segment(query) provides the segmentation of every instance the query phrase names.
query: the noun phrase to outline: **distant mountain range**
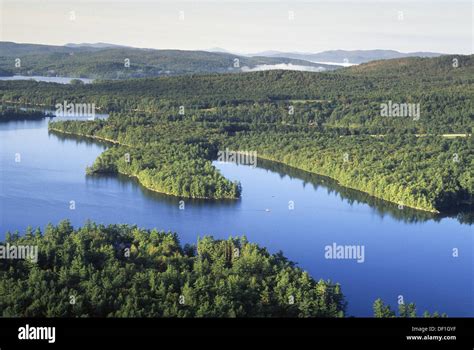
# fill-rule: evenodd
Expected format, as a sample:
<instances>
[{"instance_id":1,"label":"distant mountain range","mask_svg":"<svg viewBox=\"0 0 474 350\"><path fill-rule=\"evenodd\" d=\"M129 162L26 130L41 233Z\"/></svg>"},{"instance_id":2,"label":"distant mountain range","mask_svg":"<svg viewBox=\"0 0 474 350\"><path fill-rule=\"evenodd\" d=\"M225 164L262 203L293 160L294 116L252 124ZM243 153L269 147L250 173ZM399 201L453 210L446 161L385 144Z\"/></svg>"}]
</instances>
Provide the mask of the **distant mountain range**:
<instances>
[{"instance_id":1,"label":"distant mountain range","mask_svg":"<svg viewBox=\"0 0 474 350\"><path fill-rule=\"evenodd\" d=\"M152 77L172 75L218 73L233 73L276 69L318 72L337 69L345 65L358 64L378 60L412 57L434 57L442 55L441 53L427 52L402 53L394 50L337 50L314 53L267 51L251 54L242 54L232 53L220 48L213 48L206 51L144 49L106 43L69 43L63 46L31 44L20 44L12 42L0 42L0 75L20 74L25 75L62 76L101 79L119 79ZM14 62L18 58L22 59L20 67L15 67Z\"/></svg>"},{"instance_id":2,"label":"distant mountain range","mask_svg":"<svg viewBox=\"0 0 474 350\"><path fill-rule=\"evenodd\" d=\"M78 43L80 44L72 43L68 43L63 46L74 48L85 48L83 47L90 48L102 49L105 48L119 48L130 47L128 46L120 45L105 43L100 42L98 43Z\"/></svg>"},{"instance_id":3,"label":"distant mountain range","mask_svg":"<svg viewBox=\"0 0 474 350\"><path fill-rule=\"evenodd\" d=\"M393 59L397 58L414 57L437 57L443 55L442 53L428 52L416 52L404 53L393 50L332 50L330 51L325 51L318 53L281 52L277 51L267 51L251 54L248 56L284 57L304 60L312 62L327 62L343 64L345 63L354 64L366 63L374 60Z\"/></svg>"},{"instance_id":4,"label":"distant mountain range","mask_svg":"<svg viewBox=\"0 0 474 350\"><path fill-rule=\"evenodd\" d=\"M0 42L0 71L4 75L11 74L77 77L99 79L118 79L152 77L171 75L215 73L233 73L260 70L281 69L311 71L315 72L341 68L336 65L315 63L299 59L280 57L251 57L222 52L174 50L142 49L104 43L96 43L68 44L64 46L29 44L19 44L11 42ZM16 58L21 58L21 67L15 67L13 63Z\"/></svg>"}]
</instances>

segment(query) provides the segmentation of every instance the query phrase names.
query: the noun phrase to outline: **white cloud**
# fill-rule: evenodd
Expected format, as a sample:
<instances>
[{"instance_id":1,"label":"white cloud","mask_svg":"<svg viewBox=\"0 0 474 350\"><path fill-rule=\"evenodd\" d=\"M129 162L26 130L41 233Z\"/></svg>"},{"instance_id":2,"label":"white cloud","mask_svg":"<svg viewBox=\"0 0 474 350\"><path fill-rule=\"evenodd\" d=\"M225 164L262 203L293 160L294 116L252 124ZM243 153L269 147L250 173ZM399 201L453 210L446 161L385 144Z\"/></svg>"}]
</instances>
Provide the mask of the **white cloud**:
<instances>
[{"instance_id":1,"label":"white cloud","mask_svg":"<svg viewBox=\"0 0 474 350\"><path fill-rule=\"evenodd\" d=\"M359 65L355 63L349 63L333 62L324 62L310 61L312 62L322 64L335 65L337 66L348 67L356 65Z\"/></svg>"}]
</instances>

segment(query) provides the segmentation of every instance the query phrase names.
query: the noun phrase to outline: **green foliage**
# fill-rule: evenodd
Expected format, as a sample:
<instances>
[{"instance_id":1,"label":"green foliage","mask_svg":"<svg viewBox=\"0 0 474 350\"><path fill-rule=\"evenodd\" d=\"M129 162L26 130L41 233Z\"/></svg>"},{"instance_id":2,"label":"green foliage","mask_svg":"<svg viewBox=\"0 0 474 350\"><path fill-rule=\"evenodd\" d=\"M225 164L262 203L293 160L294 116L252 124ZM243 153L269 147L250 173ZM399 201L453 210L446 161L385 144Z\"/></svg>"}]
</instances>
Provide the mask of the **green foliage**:
<instances>
[{"instance_id":1,"label":"green foliage","mask_svg":"<svg viewBox=\"0 0 474 350\"><path fill-rule=\"evenodd\" d=\"M88 174L101 173L113 173L117 172L127 175L136 177L142 185L152 190L181 197L192 198L220 199L227 198L238 198L240 194L240 184L231 182L223 177L210 161L204 158L206 152L198 145L172 145L162 142L151 146L131 148L127 147L112 147L99 156L92 166L87 169Z\"/></svg>"},{"instance_id":2,"label":"green foliage","mask_svg":"<svg viewBox=\"0 0 474 350\"><path fill-rule=\"evenodd\" d=\"M45 117L45 113L35 110L24 110L24 109L0 106L0 121L17 120L30 120L41 119Z\"/></svg>"},{"instance_id":3,"label":"green foliage","mask_svg":"<svg viewBox=\"0 0 474 350\"><path fill-rule=\"evenodd\" d=\"M134 226L122 225L104 226L89 222L81 228L74 229L67 220L57 226L49 225L43 234L38 230L22 235L8 235L10 244L27 245L38 245L39 256L38 263L22 260L0 260L0 315L4 317L343 317L346 305L339 285L323 280L317 282L279 253L271 256L265 249L248 242L244 237L225 240L215 240L211 237L204 237L194 246L187 245L182 247L176 234L141 229Z\"/></svg>"},{"instance_id":4,"label":"green foliage","mask_svg":"<svg viewBox=\"0 0 474 350\"><path fill-rule=\"evenodd\" d=\"M379 198L405 206L433 211L450 209L465 203L471 203L474 192L474 182L472 176L473 158L469 139L463 138L452 139L435 136L418 137L411 135L400 135L394 134L383 137L359 136L333 136L317 132L269 131L263 132L243 132L228 140L228 147L240 147L257 151L259 157L276 161L304 170L327 176L337 180L339 184L362 191Z\"/></svg>"},{"instance_id":5,"label":"green foliage","mask_svg":"<svg viewBox=\"0 0 474 350\"><path fill-rule=\"evenodd\" d=\"M113 113L107 121L76 123L61 122L52 124L54 129L111 140L136 150L134 167L119 166L103 159L93 166L90 171L120 171L135 177L152 188L171 194L216 198L238 197L239 187L222 178L208 162L216 158L216 150L227 148L256 151L260 157L283 163L296 168L330 177L340 184L397 204L434 212L450 211L462 206L471 206L474 191L472 145L472 119L474 115L474 56L457 55L434 58L414 58L373 62L359 66L327 73L276 71L236 74L185 76L98 83L84 86L65 86L57 84L30 82L0 82L0 100L13 102L54 104L58 101L95 103L101 110ZM400 103L420 103L420 119L380 116L380 105L389 101ZM459 59L459 67L453 67L452 58ZM144 157L152 159L151 163L142 161L142 152ZM177 160L173 153L180 154L182 161ZM294 114L289 113L289 106L294 107ZM178 112L183 105L184 113Z\"/></svg>"},{"instance_id":6,"label":"green foliage","mask_svg":"<svg viewBox=\"0 0 474 350\"><path fill-rule=\"evenodd\" d=\"M398 317L396 314L391 308L390 306L385 304L379 297L373 304L374 318L391 318L395 317L406 318L417 318L417 311L415 303L403 304L398 304ZM448 317L444 312L441 316L436 311L432 315L427 311L423 312L423 317L429 318Z\"/></svg>"},{"instance_id":7,"label":"green foliage","mask_svg":"<svg viewBox=\"0 0 474 350\"><path fill-rule=\"evenodd\" d=\"M271 71L237 74L201 75L169 77L150 79L134 79L123 81L108 81L82 86L77 86L25 81L0 81L0 100L55 105L58 101L83 102L94 103L106 111L140 111L177 114L178 106L186 106L186 118L210 118L223 120L262 122L271 121L301 124L318 123L323 126L345 128L359 132L376 134L389 132L406 133L472 133L472 118L474 114L474 56L457 55L434 58L379 61L374 72L371 63L333 72L317 73L290 71ZM389 118L380 116L380 104L389 102L401 103L420 103L420 120L408 118ZM295 105L295 115L288 115L288 105ZM459 67L453 68L452 59L459 58Z\"/></svg>"},{"instance_id":8,"label":"green foliage","mask_svg":"<svg viewBox=\"0 0 474 350\"><path fill-rule=\"evenodd\" d=\"M385 305L383 301L379 298L374 302L373 306L374 316L376 318L388 318L395 317L395 314L391 309L389 305Z\"/></svg>"},{"instance_id":9,"label":"green foliage","mask_svg":"<svg viewBox=\"0 0 474 350\"><path fill-rule=\"evenodd\" d=\"M84 82L82 80L78 79L71 79L70 84L73 85L84 85Z\"/></svg>"},{"instance_id":10,"label":"green foliage","mask_svg":"<svg viewBox=\"0 0 474 350\"><path fill-rule=\"evenodd\" d=\"M393 134L382 137L375 137L368 135L340 135L330 131L322 132L308 128L296 130L290 127L270 126L244 129L240 125L213 122L163 121L160 117L148 116L143 118L126 115L116 115L107 121L87 122L57 122L50 125L56 130L114 140L125 146L121 148L113 147L97 160L88 172L118 172L137 177L142 184L158 191L185 197L226 198L237 198L240 194L240 185L225 180L209 162L216 157L218 149L252 150L257 152L260 159L267 159L286 164L299 169L333 178L342 186L362 191L376 197L404 206L431 211L445 211L471 203L474 186L471 169L473 161L470 143L472 138L449 138L437 136L421 136ZM130 154L130 164L126 163L124 159L126 153Z\"/></svg>"},{"instance_id":11,"label":"green foliage","mask_svg":"<svg viewBox=\"0 0 474 350\"><path fill-rule=\"evenodd\" d=\"M216 146L202 138L202 129L195 128L194 133L200 134L194 138L192 130L177 130L176 123L156 126L156 133L153 127L145 127L141 124L131 125L124 124L125 118L111 118L111 121L86 122L64 121L50 124L50 129L108 140L117 140L122 146L112 146L97 158L93 165L87 168L87 172L90 176L95 173L120 173L137 178L139 182L150 190L186 198L223 199L234 199L240 197L241 189L240 183L231 181L224 178L211 162L217 152Z\"/></svg>"}]
</instances>

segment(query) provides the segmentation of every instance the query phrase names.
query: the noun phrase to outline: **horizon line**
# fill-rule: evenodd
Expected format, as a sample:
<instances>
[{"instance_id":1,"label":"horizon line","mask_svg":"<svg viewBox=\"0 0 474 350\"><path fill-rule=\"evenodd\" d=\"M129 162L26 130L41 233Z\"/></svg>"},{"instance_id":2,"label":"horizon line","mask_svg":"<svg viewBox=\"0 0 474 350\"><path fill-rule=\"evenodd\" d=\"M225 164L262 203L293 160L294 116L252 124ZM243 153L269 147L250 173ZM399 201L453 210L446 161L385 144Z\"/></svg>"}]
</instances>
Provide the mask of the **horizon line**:
<instances>
[{"instance_id":1,"label":"horizon line","mask_svg":"<svg viewBox=\"0 0 474 350\"><path fill-rule=\"evenodd\" d=\"M473 55L474 53L443 52L427 50L413 51L401 51L394 48L372 48L368 49L364 48L354 49L346 49L342 48L332 49L327 49L320 51L307 51L275 49L262 49L258 52L245 52L228 50L228 49L220 47L202 48L196 48L192 49L188 48L166 48L146 47L132 46L125 44L118 44L116 43L99 41L95 42L83 42L77 43L73 42L69 42L62 44L56 44L32 42L22 42L7 40L0 40L0 43L10 43L28 45L57 46L58 47L70 47L67 45L82 45L85 47L100 44L115 46L125 48L145 50L159 50L182 51L200 51L216 53L231 54L252 56L252 55L264 53L268 51L278 53L303 54L316 54L331 51L346 51L350 52L359 51L394 51L402 54L421 53L433 53L443 55ZM103 49L110 48L114 48L112 47L103 47Z\"/></svg>"}]
</instances>

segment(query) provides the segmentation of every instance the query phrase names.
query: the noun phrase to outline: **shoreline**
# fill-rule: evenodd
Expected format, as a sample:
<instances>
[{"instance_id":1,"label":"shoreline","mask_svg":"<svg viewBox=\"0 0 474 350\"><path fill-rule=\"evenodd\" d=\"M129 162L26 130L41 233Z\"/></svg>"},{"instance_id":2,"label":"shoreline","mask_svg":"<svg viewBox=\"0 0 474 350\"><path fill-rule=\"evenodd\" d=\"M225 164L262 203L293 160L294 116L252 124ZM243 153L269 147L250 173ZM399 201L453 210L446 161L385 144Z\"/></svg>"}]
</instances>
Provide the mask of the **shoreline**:
<instances>
[{"instance_id":1,"label":"shoreline","mask_svg":"<svg viewBox=\"0 0 474 350\"><path fill-rule=\"evenodd\" d=\"M339 180L333 177L327 175L314 172L287 164L278 160L273 159L266 156L257 155L257 159L259 158L281 164L303 171L320 176L326 177L332 180L337 182L340 186L366 194L374 198L396 205L400 204L380 197L372 195L368 192L362 191L360 189L345 185L340 184ZM55 131L61 133L88 138L90 138L115 144L120 145L131 147L130 145L124 144L118 141L105 138L93 135L87 135L76 133L69 132L50 127L48 125L48 130ZM143 185L137 176L123 173L119 172L120 174L137 179L138 183L145 188L151 191L167 195L178 197L180 196L156 190ZM403 204L403 206L409 208L434 214L441 214L441 212L437 210L425 208L421 208ZM241 198L219 198L197 197L181 197L182 198L198 199L217 200L228 199L233 200Z\"/></svg>"},{"instance_id":2,"label":"shoreline","mask_svg":"<svg viewBox=\"0 0 474 350\"><path fill-rule=\"evenodd\" d=\"M121 172L117 170L117 173L126 177L131 178L137 181L139 185L148 190L156 193L163 194L168 196L172 196L178 198L182 198L194 200L237 200L242 199L239 197L232 198L230 197L219 198L201 197L187 197L181 196L174 194L157 190L146 186L142 183L137 175L129 174ZM114 174L116 173L112 173L110 174Z\"/></svg>"},{"instance_id":3,"label":"shoreline","mask_svg":"<svg viewBox=\"0 0 474 350\"><path fill-rule=\"evenodd\" d=\"M51 127L50 128L48 124L48 131L52 131L69 135L78 136L86 138L89 138L97 140L125 146L129 147L133 147L131 145L125 144L118 141L106 138L93 135L85 135L83 134L70 132Z\"/></svg>"},{"instance_id":4,"label":"shoreline","mask_svg":"<svg viewBox=\"0 0 474 350\"><path fill-rule=\"evenodd\" d=\"M117 173L127 177L136 179L139 185L148 190L153 192L175 197L180 198L192 199L211 200L238 200L242 197L225 197L221 198L201 197L190 197L182 196L161 191L147 186L142 183L137 175L124 173L117 170ZM65 131L48 126L48 131L50 130L56 132L74 136L78 136L111 143L122 146L133 147L133 146L128 145L115 140L107 139L108 138L92 135L87 135Z\"/></svg>"},{"instance_id":5,"label":"shoreline","mask_svg":"<svg viewBox=\"0 0 474 350\"><path fill-rule=\"evenodd\" d=\"M367 192L361 190L357 188L346 185L341 184L338 179L335 178L328 175L318 173L314 172L298 167L264 156L258 155L257 159L258 158L268 161L274 162L302 171L319 176L325 177L334 181L336 181L339 186L366 194L376 199L381 200L395 205L399 205L401 204L379 197L380 196L375 196ZM441 212L437 210L425 208L421 208L412 206L405 204L402 206L413 209L434 214L441 214Z\"/></svg>"}]
</instances>

